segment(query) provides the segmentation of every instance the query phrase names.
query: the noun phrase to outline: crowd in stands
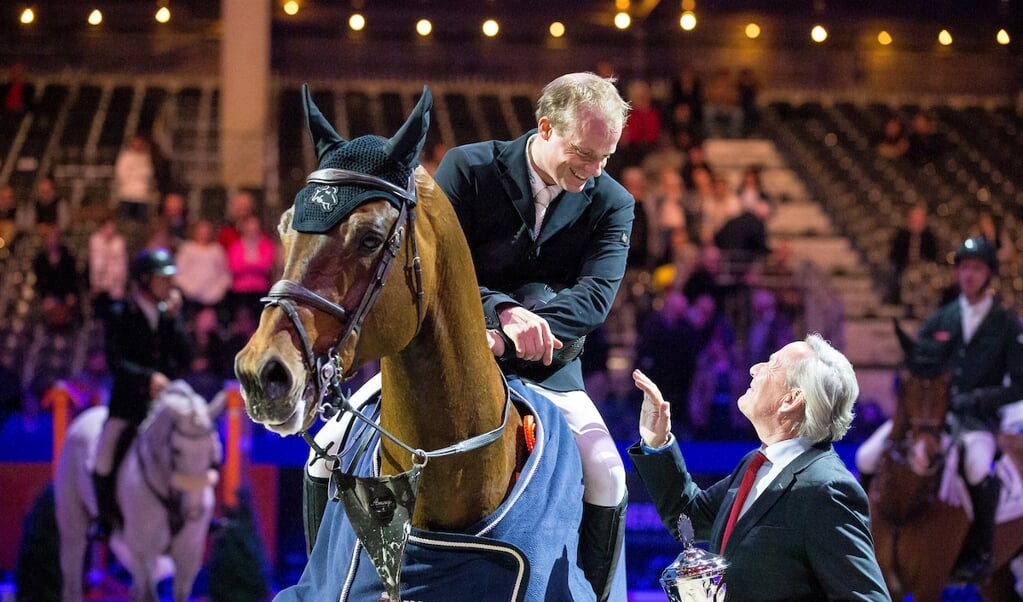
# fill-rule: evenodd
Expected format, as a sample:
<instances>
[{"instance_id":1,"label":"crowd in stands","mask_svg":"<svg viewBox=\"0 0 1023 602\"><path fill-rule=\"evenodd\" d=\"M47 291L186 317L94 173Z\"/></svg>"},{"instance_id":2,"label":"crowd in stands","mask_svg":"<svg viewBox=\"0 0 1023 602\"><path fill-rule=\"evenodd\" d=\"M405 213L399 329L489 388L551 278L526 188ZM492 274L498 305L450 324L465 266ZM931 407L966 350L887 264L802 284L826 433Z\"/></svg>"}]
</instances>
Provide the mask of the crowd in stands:
<instances>
[{"instance_id":1,"label":"crowd in stands","mask_svg":"<svg viewBox=\"0 0 1023 602\"><path fill-rule=\"evenodd\" d=\"M805 336L802 290L786 243L771 240L766 226L776 202L763 188L757 165L739 173L720 171L706 161L705 139L756 137L761 117L756 76L749 70L702 73L686 63L664 88L666 95L655 98L650 84L643 81L618 82L633 110L617 150L605 169L635 196L636 210L627 273L614 309L602 330L587 338L587 381L615 437L632 438L636 398L631 382L619 387L609 375L608 356L613 349L654 379L674 405L680 439L752 438L747 422L735 413L734 401L749 383L748 367L772 350ZM259 212L257 196L243 190L232 196L222 220L190 216L184 190L173 182L163 148L145 136L134 134L116 159L110 204L79 249L70 244L73 227L70 208L50 176L39 177L31 198L21 202L12 186L0 187L0 237L9 246L33 239L37 254L31 266L37 302L33 315L54 331L80 329L101 323L109 304L126 296L126 264L140 248L164 247L176 254L177 283L185 298L188 323L198 351L193 369L196 386L209 390L233 375L233 356L255 328L262 305L260 300L278 273L281 248ZM898 118L887 121L875 147L880 158L934 159L943 144L929 115L920 111L906 128ZM897 302L900 275L914 262L942 260L932 251L920 209L914 209L892 251L893 272L886 283L886 300ZM423 165L429 169L438 163L446 148L439 140L424 152ZM87 371L97 372L102 354L91 344ZM997 239L995 224L979 224ZM15 404L6 393L0 403Z\"/></svg>"}]
</instances>

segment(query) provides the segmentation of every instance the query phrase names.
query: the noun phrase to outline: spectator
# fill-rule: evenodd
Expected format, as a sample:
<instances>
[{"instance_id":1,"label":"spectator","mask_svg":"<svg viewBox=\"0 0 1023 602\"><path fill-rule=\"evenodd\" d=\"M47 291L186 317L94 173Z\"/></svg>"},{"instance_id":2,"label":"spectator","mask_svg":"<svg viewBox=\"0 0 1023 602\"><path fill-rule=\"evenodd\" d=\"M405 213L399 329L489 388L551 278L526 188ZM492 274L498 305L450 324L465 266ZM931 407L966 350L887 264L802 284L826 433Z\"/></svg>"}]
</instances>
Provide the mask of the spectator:
<instances>
[{"instance_id":1,"label":"spectator","mask_svg":"<svg viewBox=\"0 0 1023 602\"><path fill-rule=\"evenodd\" d=\"M707 88L704 111L704 133L709 138L738 138L742 136L743 128L743 110L740 104L739 91L727 68L719 68L714 73Z\"/></svg>"},{"instance_id":2,"label":"spectator","mask_svg":"<svg viewBox=\"0 0 1023 602\"><path fill-rule=\"evenodd\" d=\"M762 168L757 165L753 165L746 167L743 171L742 178L740 184L736 193L739 198L741 207L745 210L755 210L760 202L770 202L770 198L763 188L761 176Z\"/></svg>"},{"instance_id":3,"label":"spectator","mask_svg":"<svg viewBox=\"0 0 1023 602\"><path fill-rule=\"evenodd\" d=\"M25 78L25 66L21 63L15 63L11 69L11 79L4 100L4 110L10 113L23 113L28 107L30 101L27 97L26 83Z\"/></svg>"},{"instance_id":4,"label":"spectator","mask_svg":"<svg viewBox=\"0 0 1023 602\"><path fill-rule=\"evenodd\" d=\"M0 248L12 248L16 241L20 223L23 218L13 187L9 185L0 186Z\"/></svg>"},{"instance_id":5,"label":"spectator","mask_svg":"<svg viewBox=\"0 0 1023 602\"><path fill-rule=\"evenodd\" d=\"M66 198L59 194L54 179L50 176L42 176L36 184L36 195L33 201L26 209L24 220L25 227L33 229L41 238L44 234L43 230L55 229L62 234L68 231L71 221L70 205Z\"/></svg>"},{"instance_id":6,"label":"spectator","mask_svg":"<svg viewBox=\"0 0 1023 602\"><path fill-rule=\"evenodd\" d=\"M691 64L685 63L679 68L670 85L670 100L671 126L673 130L673 138L677 140L683 131L693 138L694 143L699 144L702 140L702 131L704 99L703 85L699 76Z\"/></svg>"},{"instance_id":7,"label":"spectator","mask_svg":"<svg viewBox=\"0 0 1023 602\"><path fill-rule=\"evenodd\" d=\"M672 263L671 250L671 244L675 231L687 229L686 215L684 208L685 189L681 175L678 171L666 166L658 175L657 186L655 193L657 233L655 258L658 264Z\"/></svg>"},{"instance_id":8,"label":"spectator","mask_svg":"<svg viewBox=\"0 0 1023 602\"><path fill-rule=\"evenodd\" d=\"M751 385L735 404L756 432L761 448L749 454L732 474L703 490L695 481L691 472L700 468L686 465L678 440L671 434L671 408L653 382L639 370L632 375L644 396L639 425L641 439L627 451L665 526L678 538L678 520L683 513L690 518L697 538L709 540L709 552L722 554L728 563L723 578L730 600L800 600L855 599L876 602L892 601L874 554L867 497L834 449L833 442L843 438L852 420L859 387L850 362L816 334L790 344L775 352L768 363L751 366Z\"/></svg>"},{"instance_id":9,"label":"spectator","mask_svg":"<svg viewBox=\"0 0 1023 602\"><path fill-rule=\"evenodd\" d=\"M658 220L650 218L655 209L651 205L648 192L647 179L641 168L634 166L623 168L621 175L621 183L635 200L634 219L627 262L627 267L642 270L649 270L651 266L652 251L656 242L650 234L656 229L651 227L651 223L656 224Z\"/></svg>"},{"instance_id":10,"label":"spectator","mask_svg":"<svg viewBox=\"0 0 1023 602\"><path fill-rule=\"evenodd\" d=\"M911 207L907 213L905 224L898 229L892 241L889 254L890 271L885 299L885 303L896 304L901 303L901 281L906 269L913 265L936 262L938 258L938 239L927 224L927 207L921 203Z\"/></svg>"},{"instance_id":11,"label":"spectator","mask_svg":"<svg viewBox=\"0 0 1023 602\"><path fill-rule=\"evenodd\" d=\"M177 271L175 281L182 293L185 303L185 317L193 317L201 308L212 308L216 310L222 322L227 320L222 305L231 288L232 276L227 253L214 238L214 228L209 220L201 220L192 225L192 237L183 241L176 257Z\"/></svg>"},{"instance_id":12,"label":"spectator","mask_svg":"<svg viewBox=\"0 0 1023 602\"><path fill-rule=\"evenodd\" d=\"M703 245L713 245L714 238L723 225L733 218L739 216L742 212L741 203L738 196L733 192L726 177L722 174L712 174L712 195L709 203L704 201L701 208L700 240Z\"/></svg>"},{"instance_id":13,"label":"spectator","mask_svg":"<svg viewBox=\"0 0 1023 602\"><path fill-rule=\"evenodd\" d=\"M740 380L742 373L738 359L739 353L734 340L730 340L731 329L726 327L724 321L715 321L703 348L696 358L694 376L688 398L688 410L692 417L692 426L697 438L707 440L730 440L744 438L748 435L748 422L744 422L733 401L742 391Z\"/></svg>"},{"instance_id":14,"label":"spectator","mask_svg":"<svg viewBox=\"0 0 1023 602\"><path fill-rule=\"evenodd\" d=\"M694 144L686 149L686 159L682 169L683 178L689 190L697 190L698 186L696 180L697 176L693 173L699 170L705 171L708 175L712 175L712 170L706 159L706 153L702 144Z\"/></svg>"},{"instance_id":15,"label":"spectator","mask_svg":"<svg viewBox=\"0 0 1023 602\"><path fill-rule=\"evenodd\" d=\"M722 286L722 300L724 312L740 330L746 330L749 306L749 282L770 252L767 242L766 224L771 209L769 203L759 200L753 210L745 210L737 216L730 219L714 235L713 244L721 250L722 266L719 282Z\"/></svg>"},{"instance_id":16,"label":"spectator","mask_svg":"<svg viewBox=\"0 0 1023 602\"><path fill-rule=\"evenodd\" d=\"M706 165L698 165L689 172L691 179L688 183L689 189L683 200L687 229L688 238L698 245L703 245L702 231L704 222L703 209L710 206L714 203L714 176Z\"/></svg>"},{"instance_id":17,"label":"spectator","mask_svg":"<svg viewBox=\"0 0 1023 602\"><path fill-rule=\"evenodd\" d=\"M749 137L759 125L760 116L759 107L757 102L758 84L751 68L742 68L738 75L737 89L742 116L742 136Z\"/></svg>"},{"instance_id":18,"label":"spectator","mask_svg":"<svg viewBox=\"0 0 1023 602\"><path fill-rule=\"evenodd\" d=\"M240 236L241 222L251 216L255 215L256 201L253 193L243 190L234 194L229 200L227 220L221 227L217 235L218 241L227 251Z\"/></svg>"},{"instance_id":19,"label":"spectator","mask_svg":"<svg viewBox=\"0 0 1023 602\"><path fill-rule=\"evenodd\" d=\"M1012 265L1016 255L1016 247L1006 228L1001 227L996 221L991 211L986 210L981 212L978 218L975 230L976 235L984 238L995 248L1000 265Z\"/></svg>"},{"instance_id":20,"label":"spectator","mask_svg":"<svg viewBox=\"0 0 1023 602\"><path fill-rule=\"evenodd\" d=\"M904 156L909 148L909 140L901 120L897 116L892 116L885 120L882 132L882 136L876 147L878 155L887 159L895 159Z\"/></svg>"},{"instance_id":21,"label":"spectator","mask_svg":"<svg viewBox=\"0 0 1023 602\"><path fill-rule=\"evenodd\" d=\"M96 231L89 236L88 247L89 288L93 312L100 320L105 320L112 302L123 300L126 290L128 275L128 257L125 239L118 230L116 219L112 214L106 214L102 218Z\"/></svg>"},{"instance_id":22,"label":"spectator","mask_svg":"<svg viewBox=\"0 0 1023 602\"><path fill-rule=\"evenodd\" d=\"M721 251L716 247L712 245L701 248L697 264L683 284L682 291L691 305L697 298L705 294L710 295L716 303L720 303L722 294L720 281L721 261Z\"/></svg>"},{"instance_id":23,"label":"spectator","mask_svg":"<svg viewBox=\"0 0 1023 602\"><path fill-rule=\"evenodd\" d=\"M907 157L919 163L931 162L939 159L944 152L945 146L944 139L938 131L931 117L923 110L918 110L911 119L908 140Z\"/></svg>"},{"instance_id":24,"label":"spectator","mask_svg":"<svg viewBox=\"0 0 1023 602\"><path fill-rule=\"evenodd\" d=\"M121 150L116 159L114 168L115 186L115 197L119 205L122 217L129 220L145 223L149 216L149 208L153 191L154 173L150 144L147 138L140 134L135 134L129 140L128 144Z\"/></svg>"},{"instance_id":25,"label":"spectator","mask_svg":"<svg viewBox=\"0 0 1023 602\"><path fill-rule=\"evenodd\" d=\"M271 282L271 273L276 257L276 249L274 243L263 230L258 217L251 215L240 221L239 238L233 242L227 252L228 262L232 280L231 289L231 305L232 313L237 312L240 306L248 307L253 315L260 315L262 308L262 299L269 290Z\"/></svg>"},{"instance_id":26,"label":"spectator","mask_svg":"<svg viewBox=\"0 0 1023 602\"><path fill-rule=\"evenodd\" d=\"M181 242L187 238L190 225L188 213L188 208L184 194L174 191L165 195L159 209L159 215L150 238L149 248L164 247L176 254Z\"/></svg>"},{"instance_id":27,"label":"spectator","mask_svg":"<svg viewBox=\"0 0 1023 602\"><path fill-rule=\"evenodd\" d=\"M696 358L706 342L698 339L696 332L688 318L688 302L682 292L669 288L664 294L660 308L652 312L642 326L636 346L635 366L650 375L656 375L667 398L680 402L676 407L680 410L679 423L683 429L683 438L687 438L689 427L691 423L688 408L689 393L696 366Z\"/></svg>"},{"instance_id":28,"label":"spectator","mask_svg":"<svg viewBox=\"0 0 1023 602\"><path fill-rule=\"evenodd\" d=\"M222 388L225 377L224 344L220 331L220 321L215 308L205 307L195 313L189 324L189 330L193 344L193 355L187 372L184 378L196 392L208 400L212 400ZM229 374L233 376L233 369Z\"/></svg>"},{"instance_id":29,"label":"spectator","mask_svg":"<svg viewBox=\"0 0 1023 602\"><path fill-rule=\"evenodd\" d=\"M764 288L756 288L751 295L751 318L745 338L745 359L748 366L768 361L770 354L774 351L795 340L792 324L786 316L778 311L777 304L777 298L773 292Z\"/></svg>"},{"instance_id":30,"label":"spectator","mask_svg":"<svg viewBox=\"0 0 1023 602\"><path fill-rule=\"evenodd\" d=\"M35 290L39 300L44 322L50 329L63 329L72 326L79 310L79 276L74 258L68 249L62 242L60 232L54 227L44 227L42 233L42 247L33 262L33 272L35 276Z\"/></svg>"},{"instance_id":31,"label":"spectator","mask_svg":"<svg viewBox=\"0 0 1023 602\"><path fill-rule=\"evenodd\" d=\"M633 80L628 87L628 97L631 107L629 117L622 132L620 143L617 152L625 155L625 166L640 164L645 156L655 148L660 138L661 132L661 119L660 112L654 105L649 84L642 80Z\"/></svg>"}]
</instances>

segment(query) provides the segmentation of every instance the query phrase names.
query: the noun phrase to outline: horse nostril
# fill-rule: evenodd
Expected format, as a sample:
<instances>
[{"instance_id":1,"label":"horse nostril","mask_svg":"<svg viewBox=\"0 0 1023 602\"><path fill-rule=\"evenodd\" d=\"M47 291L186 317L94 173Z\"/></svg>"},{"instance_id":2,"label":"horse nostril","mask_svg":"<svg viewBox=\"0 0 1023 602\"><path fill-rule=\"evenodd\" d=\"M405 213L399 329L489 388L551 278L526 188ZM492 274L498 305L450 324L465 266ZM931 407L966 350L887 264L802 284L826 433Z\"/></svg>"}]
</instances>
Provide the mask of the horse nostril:
<instances>
[{"instance_id":1,"label":"horse nostril","mask_svg":"<svg viewBox=\"0 0 1023 602\"><path fill-rule=\"evenodd\" d=\"M291 380L290 373L280 361L274 359L267 362L262 371L262 378L264 389L268 399L275 400L285 396L289 391L291 387Z\"/></svg>"}]
</instances>

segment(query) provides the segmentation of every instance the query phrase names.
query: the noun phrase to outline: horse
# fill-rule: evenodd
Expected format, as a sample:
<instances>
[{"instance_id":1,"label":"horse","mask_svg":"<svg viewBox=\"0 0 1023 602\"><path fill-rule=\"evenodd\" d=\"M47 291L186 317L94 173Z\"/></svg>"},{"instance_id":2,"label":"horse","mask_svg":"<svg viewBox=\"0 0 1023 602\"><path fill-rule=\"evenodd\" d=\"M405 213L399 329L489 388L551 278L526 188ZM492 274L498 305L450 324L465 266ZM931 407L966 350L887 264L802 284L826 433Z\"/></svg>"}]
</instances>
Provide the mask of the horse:
<instances>
[{"instance_id":1,"label":"horse","mask_svg":"<svg viewBox=\"0 0 1023 602\"><path fill-rule=\"evenodd\" d=\"M896 409L877 473L868 490L876 555L893 600L900 600L909 593L916 602L940 601L969 528L970 520L961 502L969 496L955 487L957 470L955 442L942 432L950 402L949 374L935 362L918 355L914 342L897 326L897 331L906 359L899 371ZM990 580L979 587L986 600L1019 600L1013 588L1014 578L1008 564L1023 549L1023 515L1005 512L1009 496L1020 496L1018 489L1014 495L1006 485L1003 489L993 551L995 572ZM997 471L1005 484L1007 479L1020 483L1019 473L1023 466L1023 435L1002 433L997 437L1004 454L997 462Z\"/></svg>"},{"instance_id":2,"label":"horse","mask_svg":"<svg viewBox=\"0 0 1023 602\"><path fill-rule=\"evenodd\" d=\"M215 420L225 404L222 393L210 405L184 381L173 381L156 399L117 471L116 497L123 519L109 539L110 549L131 574L131 595L134 602L157 602L157 583L173 570L173 599L178 602L187 600L202 563L208 531L215 503L213 488L219 478L217 468L222 459L222 449ZM56 517L60 539L60 563L63 576L63 602L77 602L83 597L83 569L89 540L88 531L92 516L98 513L90 476L100 434L107 415L107 407L97 406L86 410L72 421L58 460L55 482Z\"/></svg>"},{"instance_id":3,"label":"horse","mask_svg":"<svg viewBox=\"0 0 1023 602\"><path fill-rule=\"evenodd\" d=\"M285 252L283 278L271 287L257 330L236 357L235 370L249 417L281 435L303 434L319 456L332 459L331 500L327 506L305 570L297 585L280 593L279 599L379 600L382 591L392 599L595 599L576 560L582 491L579 454L566 423L550 402L503 375L487 343L485 320L469 247L450 202L425 170L416 166L428 129L432 96L427 86L405 123L391 139L369 135L345 141L326 120L303 87L306 122L320 163L277 226ZM339 389L362 365L379 360L379 395L371 410L354 408ZM363 426L329 454L308 433L318 416L327 418L336 411ZM334 417L320 431L338 424Z\"/></svg>"}]
</instances>

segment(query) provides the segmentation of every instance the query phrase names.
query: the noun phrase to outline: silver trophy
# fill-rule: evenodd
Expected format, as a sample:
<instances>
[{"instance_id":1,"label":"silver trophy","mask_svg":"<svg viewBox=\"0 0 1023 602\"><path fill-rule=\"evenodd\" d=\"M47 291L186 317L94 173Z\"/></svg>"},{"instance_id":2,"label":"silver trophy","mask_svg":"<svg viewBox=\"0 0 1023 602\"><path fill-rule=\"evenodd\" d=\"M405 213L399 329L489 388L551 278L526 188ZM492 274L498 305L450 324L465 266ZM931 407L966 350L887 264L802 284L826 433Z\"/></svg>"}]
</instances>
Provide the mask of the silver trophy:
<instances>
[{"instance_id":1,"label":"silver trophy","mask_svg":"<svg viewBox=\"0 0 1023 602\"><path fill-rule=\"evenodd\" d=\"M726 595L726 589L723 578L728 562L721 556L694 546L694 531L690 518L683 513L678 520L679 538L684 547L683 551L662 573L660 581L663 589L671 602L724 602Z\"/></svg>"}]
</instances>

